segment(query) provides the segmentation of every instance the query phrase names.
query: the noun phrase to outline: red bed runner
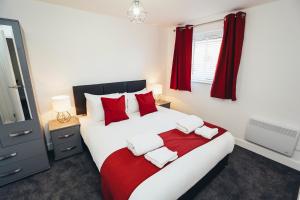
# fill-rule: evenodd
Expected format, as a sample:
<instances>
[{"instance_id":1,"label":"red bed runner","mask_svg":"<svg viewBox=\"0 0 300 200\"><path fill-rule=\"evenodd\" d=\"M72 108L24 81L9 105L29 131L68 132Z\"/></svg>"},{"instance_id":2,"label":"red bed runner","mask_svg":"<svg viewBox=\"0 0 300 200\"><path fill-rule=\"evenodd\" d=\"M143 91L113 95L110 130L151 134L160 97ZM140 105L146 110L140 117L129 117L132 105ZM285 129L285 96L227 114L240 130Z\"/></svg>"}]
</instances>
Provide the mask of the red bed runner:
<instances>
[{"instance_id":1,"label":"red bed runner","mask_svg":"<svg viewBox=\"0 0 300 200\"><path fill-rule=\"evenodd\" d=\"M104 162L100 171L101 179L101 187L103 196L105 200L127 200L138 185L151 176L160 170L160 169L145 159L143 155L138 157L133 155L127 148L123 148L116 151L109 156ZM175 129L159 134L163 140L166 147L173 151L177 151L178 157L182 156L196 148L209 142L210 140L195 134L186 134L176 129ZM219 132L213 139L221 135L227 131L222 128L209 123L205 122L205 125L212 128L218 128Z\"/></svg>"}]
</instances>

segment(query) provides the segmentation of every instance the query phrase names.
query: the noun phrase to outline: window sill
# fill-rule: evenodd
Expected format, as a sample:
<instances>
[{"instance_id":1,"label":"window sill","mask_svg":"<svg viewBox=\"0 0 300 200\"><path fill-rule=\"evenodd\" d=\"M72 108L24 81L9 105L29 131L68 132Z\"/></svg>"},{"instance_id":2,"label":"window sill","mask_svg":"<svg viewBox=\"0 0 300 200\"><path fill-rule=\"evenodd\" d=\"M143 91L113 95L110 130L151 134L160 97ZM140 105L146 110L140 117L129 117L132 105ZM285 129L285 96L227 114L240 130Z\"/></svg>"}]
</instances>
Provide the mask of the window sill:
<instances>
[{"instance_id":1,"label":"window sill","mask_svg":"<svg viewBox=\"0 0 300 200\"><path fill-rule=\"evenodd\" d=\"M212 82L208 81L191 81L192 84L201 84L212 85Z\"/></svg>"}]
</instances>

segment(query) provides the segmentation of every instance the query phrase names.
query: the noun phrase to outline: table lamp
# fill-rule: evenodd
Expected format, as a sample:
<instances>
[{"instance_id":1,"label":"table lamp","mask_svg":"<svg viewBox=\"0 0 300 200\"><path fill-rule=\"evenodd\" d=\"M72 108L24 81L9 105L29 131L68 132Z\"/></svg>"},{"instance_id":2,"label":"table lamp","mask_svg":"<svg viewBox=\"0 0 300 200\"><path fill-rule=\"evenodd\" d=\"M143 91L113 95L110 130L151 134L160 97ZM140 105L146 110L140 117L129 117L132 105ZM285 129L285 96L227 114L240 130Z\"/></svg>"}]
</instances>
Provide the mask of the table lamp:
<instances>
[{"instance_id":1,"label":"table lamp","mask_svg":"<svg viewBox=\"0 0 300 200\"><path fill-rule=\"evenodd\" d=\"M69 112L71 110L71 106L70 97L66 95L60 95L62 96L58 96L52 97L52 103L53 109L56 113L57 111L57 121L62 122L60 123L65 123L71 120L71 116Z\"/></svg>"},{"instance_id":2,"label":"table lamp","mask_svg":"<svg viewBox=\"0 0 300 200\"><path fill-rule=\"evenodd\" d=\"M153 84L150 86L150 90L152 90L155 100L159 100L159 99L162 94L162 85L160 84Z\"/></svg>"}]
</instances>

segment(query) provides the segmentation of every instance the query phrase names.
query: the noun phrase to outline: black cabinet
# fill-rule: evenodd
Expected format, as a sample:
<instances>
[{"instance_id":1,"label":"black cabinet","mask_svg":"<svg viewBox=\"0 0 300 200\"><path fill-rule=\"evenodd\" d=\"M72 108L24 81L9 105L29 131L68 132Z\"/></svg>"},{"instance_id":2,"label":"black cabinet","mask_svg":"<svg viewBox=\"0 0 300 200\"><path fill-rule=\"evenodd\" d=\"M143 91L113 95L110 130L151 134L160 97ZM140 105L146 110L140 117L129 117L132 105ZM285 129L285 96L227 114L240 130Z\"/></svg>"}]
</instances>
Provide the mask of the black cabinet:
<instances>
[{"instance_id":1,"label":"black cabinet","mask_svg":"<svg viewBox=\"0 0 300 200\"><path fill-rule=\"evenodd\" d=\"M78 118L74 117L72 117L70 121L65 123L61 123L56 120L53 120L49 122L49 132L50 132L53 145L54 151L55 160L57 160L74 155L83 151L80 132L80 124Z\"/></svg>"}]
</instances>

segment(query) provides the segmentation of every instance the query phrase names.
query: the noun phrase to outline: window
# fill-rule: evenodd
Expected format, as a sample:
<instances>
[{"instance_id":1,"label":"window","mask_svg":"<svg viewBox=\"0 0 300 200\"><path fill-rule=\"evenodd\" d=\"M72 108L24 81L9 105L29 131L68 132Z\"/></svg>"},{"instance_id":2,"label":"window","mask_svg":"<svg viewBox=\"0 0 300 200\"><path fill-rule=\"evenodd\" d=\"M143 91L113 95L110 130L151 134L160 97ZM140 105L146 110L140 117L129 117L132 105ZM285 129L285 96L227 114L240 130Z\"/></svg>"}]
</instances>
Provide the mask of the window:
<instances>
[{"instance_id":1,"label":"window","mask_svg":"<svg viewBox=\"0 0 300 200\"><path fill-rule=\"evenodd\" d=\"M215 72L222 40L222 30L218 29L219 30L203 31L195 30L194 33L193 43L192 64L192 79L191 77L192 82L196 82L207 83L211 84L213 80Z\"/></svg>"}]
</instances>

